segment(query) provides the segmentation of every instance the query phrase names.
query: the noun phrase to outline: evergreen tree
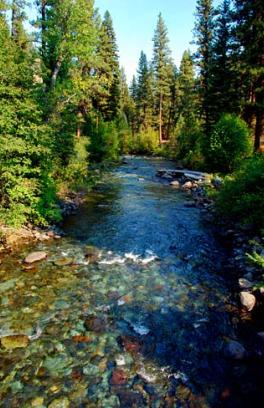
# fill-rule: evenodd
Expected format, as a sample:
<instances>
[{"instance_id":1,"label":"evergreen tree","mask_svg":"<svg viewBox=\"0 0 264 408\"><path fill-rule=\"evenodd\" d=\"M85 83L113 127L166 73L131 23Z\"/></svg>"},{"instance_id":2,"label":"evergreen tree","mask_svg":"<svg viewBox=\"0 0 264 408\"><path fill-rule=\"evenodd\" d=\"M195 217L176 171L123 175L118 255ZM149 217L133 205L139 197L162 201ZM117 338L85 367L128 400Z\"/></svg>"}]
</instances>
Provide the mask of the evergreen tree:
<instances>
[{"instance_id":1,"label":"evergreen tree","mask_svg":"<svg viewBox=\"0 0 264 408\"><path fill-rule=\"evenodd\" d=\"M195 43L198 47L196 55L196 59L199 70L199 89L201 110L200 114L204 122L204 129L207 136L209 135L212 124L212 119L210 116L211 109L210 104L210 83L212 63L212 49L213 27L213 11L212 0L197 0L196 17L196 22L194 31L195 39Z\"/></svg>"},{"instance_id":2,"label":"evergreen tree","mask_svg":"<svg viewBox=\"0 0 264 408\"><path fill-rule=\"evenodd\" d=\"M175 132L176 134L176 156L180 159L185 159L187 164L194 165L194 156L199 154L199 138L200 134L199 132L198 109L198 100L193 59L189 50L184 52L180 66L179 74L177 80L177 124Z\"/></svg>"},{"instance_id":3,"label":"evergreen tree","mask_svg":"<svg viewBox=\"0 0 264 408\"><path fill-rule=\"evenodd\" d=\"M153 98L151 86L151 72L148 63L146 54L142 51L140 56L137 74L137 81L136 100L138 123L138 129L143 131L148 129L152 123L152 117L153 113L152 111L153 105L153 101L152 103Z\"/></svg>"},{"instance_id":4,"label":"evergreen tree","mask_svg":"<svg viewBox=\"0 0 264 408\"><path fill-rule=\"evenodd\" d=\"M101 95L99 99L99 107L105 120L110 121L114 120L118 116L120 105L120 76L119 61L118 48L116 42L116 38L110 13L107 11L104 16L100 32L99 55L100 60L99 75L104 87L104 94Z\"/></svg>"},{"instance_id":5,"label":"evergreen tree","mask_svg":"<svg viewBox=\"0 0 264 408\"><path fill-rule=\"evenodd\" d=\"M216 16L215 27L212 46L212 63L211 74L210 97L210 102L207 108L210 110L209 115L213 123L216 123L223 113L238 113L241 100L239 93L240 88L236 71L234 67L234 62L232 34L232 22L230 6L230 0L224 0L220 7L216 11Z\"/></svg>"},{"instance_id":6,"label":"evergreen tree","mask_svg":"<svg viewBox=\"0 0 264 408\"><path fill-rule=\"evenodd\" d=\"M155 82L155 103L158 116L158 123L160 143L162 143L164 139L168 139L169 135L166 131L166 121L168 121L168 102L171 95L171 83L173 75L173 68L171 60L169 45L168 32L164 21L161 14L159 14L158 20L154 35L153 42L154 46L153 51L153 62L152 60Z\"/></svg>"},{"instance_id":7,"label":"evergreen tree","mask_svg":"<svg viewBox=\"0 0 264 408\"><path fill-rule=\"evenodd\" d=\"M246 84L245 90L244 103L245 117L248 123L254 128L255 144L255 150L259 150L264 138L264 72L263 68L264 58L264 31L263 27L264 13L263 1L259 0L245 1L247 0L234 0L235 7L234 20L236 25L235 30L235 38L238 48L237 55L238 63L237 65L238 73L242 78L244 84Z\"/></svg>"}]
</instances>

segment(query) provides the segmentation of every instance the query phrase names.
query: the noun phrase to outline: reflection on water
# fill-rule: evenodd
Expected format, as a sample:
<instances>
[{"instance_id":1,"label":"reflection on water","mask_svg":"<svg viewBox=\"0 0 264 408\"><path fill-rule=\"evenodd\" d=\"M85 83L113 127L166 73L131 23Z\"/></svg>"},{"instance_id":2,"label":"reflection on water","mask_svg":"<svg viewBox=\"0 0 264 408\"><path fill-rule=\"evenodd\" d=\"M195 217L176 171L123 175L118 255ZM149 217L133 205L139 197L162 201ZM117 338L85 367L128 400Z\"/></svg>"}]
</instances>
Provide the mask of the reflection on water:
<instances>
[{"instance_id":1,"label":"reflection on water","mask_svg":"<svg viewBox=\"0 0 264 408\"><path fill-rule=\"evenodd\" d=\"M220 397L229 382L229 365L221 352L226 336L232 336L232 330L225 308L229 301L228 292L217 271L221 267L222 253L210 233L202 224L199 210L185 207L186 197L168 186L159 183L155 176L156 169L169 164L153 160L133 159L104 179L76 215L68 218L63 226L68 238L50 243L42 243L31 249L48 251L48 259L28 269L21 262L30 249L5 259L0 266L0 338L16 334L19 347L8 344L0 349L0 400L3 407L128 407L210 407L223 406Z\"/></svg>"}]
</instances>

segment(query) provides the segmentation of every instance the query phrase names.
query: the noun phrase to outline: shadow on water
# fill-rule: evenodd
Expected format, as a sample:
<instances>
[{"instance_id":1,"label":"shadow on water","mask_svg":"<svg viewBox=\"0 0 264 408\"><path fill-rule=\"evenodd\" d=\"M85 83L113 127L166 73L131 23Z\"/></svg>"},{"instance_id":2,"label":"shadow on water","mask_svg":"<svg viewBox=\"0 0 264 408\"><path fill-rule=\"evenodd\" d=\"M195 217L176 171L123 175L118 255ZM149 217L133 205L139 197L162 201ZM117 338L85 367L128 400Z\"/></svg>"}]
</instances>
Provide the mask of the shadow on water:
<instances>
[{"instance_id":1,"label":"shadow on water","mask_svg":"<svg viewBox=\"0 0 264 408\"><path fill-rule=\"evenodd\" d=\"M256 393L260 385L246 376L251 373L252 361L234 362L224 356L223 348L227 338L235 338L228 310L231 302L229 290L220 275L225 255L206 226L202 224L200 210L186 207L186 196L157 181L155 173L158 168L173 164L132 158L128 164L119 168L99 185L96 191L88 195L86 204L76 214L65 221L64 229L68 237L58 242L38 244L37 248L49 252L48 262L35 265L29 270L23 268L21 261L26 252L4 260L0 267L0 294L1 300L0 335L19 333L34 335L37 327L41 329L41 336L29 344L26 349L0 350L0 399L2 407L45 407L55 400L55 407L150 408L189 407L198 408L213 407L249 407L251 401L257 406L262 395ZM100 256L97 262L88 263L84 256L88 244L99 248ZM59 266L55 262L60 258L73 260L69 265Z\"/></svg>"}]
</instances>

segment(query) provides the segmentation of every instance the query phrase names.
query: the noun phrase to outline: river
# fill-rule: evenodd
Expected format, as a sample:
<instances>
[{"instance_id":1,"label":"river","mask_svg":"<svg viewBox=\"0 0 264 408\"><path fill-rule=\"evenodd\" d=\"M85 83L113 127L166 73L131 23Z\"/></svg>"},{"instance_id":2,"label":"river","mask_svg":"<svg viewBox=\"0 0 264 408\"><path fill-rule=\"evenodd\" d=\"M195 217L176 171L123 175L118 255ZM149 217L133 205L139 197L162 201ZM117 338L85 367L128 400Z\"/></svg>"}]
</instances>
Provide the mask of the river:
<instances>
[{"instance_id":1,"label":"river","mask_svg":"<svg viewBox=\"0 0 264 408\"><path fill-rule=\"evenodd\" d=\"M189 197L156 178L156 170L162 167L173 167L173 163L152 159L132 158L105 177L76 214L67 218L62 226L66 235L63 239L40 243L3 259L0 265L0 295L1 301L0 336L16 334L29 336L30 340L24 348L0 349L0 407L46 407L57 408L80 407L196 407L234 407L244 405L230 390L234 367L223 351L227 339L235 337L228 310L231 303L230 292L222 272L225 255L203 218L201 210L189 205ZM24 266L23 259L32 250L47 251L48 258L30 268Z\"/></svg>"}]
</instances>

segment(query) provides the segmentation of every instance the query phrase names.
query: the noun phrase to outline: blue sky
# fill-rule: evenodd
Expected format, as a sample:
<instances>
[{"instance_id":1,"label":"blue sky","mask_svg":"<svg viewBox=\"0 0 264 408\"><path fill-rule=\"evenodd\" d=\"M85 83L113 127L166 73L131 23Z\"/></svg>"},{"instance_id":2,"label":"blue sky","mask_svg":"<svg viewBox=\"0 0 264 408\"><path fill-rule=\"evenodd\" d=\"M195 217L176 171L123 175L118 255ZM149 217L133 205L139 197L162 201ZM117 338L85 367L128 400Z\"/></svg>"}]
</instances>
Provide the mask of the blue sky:
<instances>
[{"instance_id":1,"label":"blue sky","mask_svg":"<svg viewBox=\"0 0 264 408\"><path fill-rule=\"evenodd\" d=\"M130 81L137 68L140 51L144 50L150 59L152 55L152 40L159 12L161 12L168 28L172 55L178 67L182 56L185 49L194 48L190 44L193 38L192 32L194 25L194 14L196 6L196 0L95 0L95 4L99 9L102 15L107 9L112 16L120 53L120 63L125 68L128 79Z\"/></svg>"},{"instance_id":2,"label":"blue sky","mask_svg":"<svg viewBox=\"0 0 264 408\"><path fill-rule=\"evenodd\" d=\"M108 10L112 16L118 44L120 57L120 63L125 69L129 83L137 69L138 62L141 50L145 52L150 60L152 56L152 40L157 21L158 14L161 12L168 29L170 42L170 46L175 63L179 67L183 52L188 48L192 50L193 46L189 43L193 40L194 16L196 5L196 0L95 0L95 6L99 8L101 16ZM216 5L221 0L215 0ZM30 15L33 16L32 9Z\"/></svg>"}]
</instances>

